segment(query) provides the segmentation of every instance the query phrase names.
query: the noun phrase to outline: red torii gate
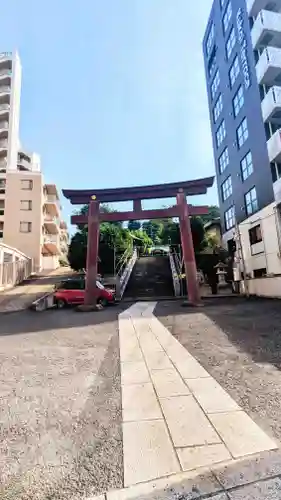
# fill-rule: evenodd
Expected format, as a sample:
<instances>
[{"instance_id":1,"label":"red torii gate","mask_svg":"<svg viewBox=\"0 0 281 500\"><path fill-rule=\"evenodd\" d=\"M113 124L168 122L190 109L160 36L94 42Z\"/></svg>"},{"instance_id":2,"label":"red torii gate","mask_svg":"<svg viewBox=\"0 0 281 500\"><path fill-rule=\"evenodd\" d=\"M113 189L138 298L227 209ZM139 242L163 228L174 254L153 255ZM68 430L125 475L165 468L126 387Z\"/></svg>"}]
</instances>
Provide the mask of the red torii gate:
<instances>
[{"instance_id":1,"label":"red torii gate","mask_svg":"<svg viewBox=\"0 0 281 500\"><path fill-rule=\"evenodd\" d=\"M71 224L88 225L88 236L85 305L95 304L99 238L99 222L108 222L178 217L180 224L181 239L186 276L189 301L196 306L200 301L199 287L197 281L196 265L189 217L193 215L197 216L207 214L208 206L197 206L187 205L186 196L206 194L208 188L213 185L214 177L210 177L189 181L155 185L96 190L63 190L63 194L73 205L89 204L88 215L72 215ZM167 208L147 210L142 210L142 200L151 199L171 198L176 197L177 205ZM106 213L102 213L99 208L101 203L123 202L121 201L133 201L133 211Z\"/></svg>"}]
</instances>

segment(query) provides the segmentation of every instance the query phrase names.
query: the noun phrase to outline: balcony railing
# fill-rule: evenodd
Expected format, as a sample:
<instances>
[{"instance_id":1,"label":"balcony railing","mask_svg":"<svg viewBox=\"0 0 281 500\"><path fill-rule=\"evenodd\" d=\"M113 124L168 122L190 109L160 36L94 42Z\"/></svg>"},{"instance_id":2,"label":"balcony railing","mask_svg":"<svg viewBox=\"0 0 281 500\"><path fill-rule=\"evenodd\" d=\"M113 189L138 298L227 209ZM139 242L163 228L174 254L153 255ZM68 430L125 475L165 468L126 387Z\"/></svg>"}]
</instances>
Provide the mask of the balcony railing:
<instances>
[{"instance_id":1,"label":"balcony railing","mask_svg":"<svg viewBox=\"0 0 281 500\"><path fill-rule=\"evenodd\" d=\"M0 94L5 93L9 93L11 89L9 86L0 86Z\"/></svg>"},{"instance_id":2,"label":"balcony railing","mask_svg":"<svg viewBox=\"0 0 281 500\"><path fill-rule=\"evenodd\" d=\"M262 10L257 17L254 23L251 34L252 38L253 48L257 50L263 47L271 46L274 47L281 47L281 14L265 10Z\"/></svg>"},{"instance_id":3,"label":"balcony railing","mask_svg":"<svg viewBox=\"0 0 281 500\"><path fill-rule=\"evenodd\" d=\"M262 112L263 118L265 122L270 121L281 124L281 87L277 86L273 86L275 87L270 88L268 92L262 102Z\"/></svg>"},{"instance_id":4,"label":"balcony railing","mask_svg":"<svg viewBox=\"0 0 281 500\"><path fill-rule=\"evenodd\" d=\"M0 77L5 76L3 77L7 76L11 76L12 75L12 71L9 69L2 69L4 70L0 70Z\"/></svg>"},{"instance_id":5,"label":"balcony railing","mask_svg":"<svg viewBox=\"0 0 281 500\"><path fill-rule=\"evenodd\" d=\"M264 9L269 8L268 6L270 5L270 10L273 11L277 12L281 12L281 0L271 0L269 3L268 0L247 0L247 6L248 12L250 17L256 17L262 9Z\"/></svg>"},{"instance_id":6,"label":"balcony railing","mask_svg":"<svg viewBox=\"0 0 281 500\"><path fill-rule=\"evenodd\" d=\"M2 121L4 122L0 122L0 130L7 130L9 126L9 123L6 121Z\"/></svg>"},{"instance_id":7,"label":"balcony railing","mask_svg":"<svg viewBox=\"0 0 281 500\"><path fill-rule=\"evenodd\" d=\"M3 111L9 111L10 109L10 105L8 104L1 104L0 107L0 113Z\"/></svg>"},{"instance_id":8,"label":"balcony railing","mask_svg":"<svg viewBox=\"0 0 281 500\"><path fill-rule=\"evenodd\" d=\"M6 149L8 145L8 141L6 140L0 140L0 149Z\"/></svg>"},{"instance_id":9,"label":"balcony railing","mask_svg":"<svg viewBox=\"0 0 281 500\"><path fill-rule=\"evenodd\" d=\"M50 234L45 234L44 237L44 243L47 244L53 244L57 246L59 245L59 240L58 236Z\"/></svg>"},{"instance_id":10,"label":"balcony railing","mask_svg":"<svg viewBox=\"0 0 281 500\"><path fill-rule=\"evenodd\" d=\"M269 47L263 50L263 52L256 66L257 79L259 84L265 84L271 86L278 83L281 77L281 48Z\"/></svg>"},{"instance_id":11,"label":"balcony railing","mask_svg":"<svg viewBox=\"0 0 281 500\"><path fill-rule=\"evenodd\" d=\"M267 142L268 151L269 157L269 161L272 162L281 162L281 129L278 129Z\"/></svg>"}]
</instances>

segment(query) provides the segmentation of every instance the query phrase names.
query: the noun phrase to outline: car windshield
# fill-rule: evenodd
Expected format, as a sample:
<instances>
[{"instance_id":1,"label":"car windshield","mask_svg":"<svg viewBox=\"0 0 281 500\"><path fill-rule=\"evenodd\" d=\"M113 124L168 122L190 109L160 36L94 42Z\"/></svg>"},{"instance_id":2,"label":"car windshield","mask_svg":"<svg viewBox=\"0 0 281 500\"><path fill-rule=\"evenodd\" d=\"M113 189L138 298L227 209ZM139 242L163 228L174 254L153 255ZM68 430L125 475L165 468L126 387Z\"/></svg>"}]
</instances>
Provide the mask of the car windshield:
<instances>
[{"instance_id":1,"label":"car windshield","mask_svg":"<svg viewBox=\"0 0 281 500\"><path fill-rule=\"evenodd\" d=\"M96 284L97 288L102 289L102 290L106 288L98 281L96 281Z\"/></svg>"}]
</instances>

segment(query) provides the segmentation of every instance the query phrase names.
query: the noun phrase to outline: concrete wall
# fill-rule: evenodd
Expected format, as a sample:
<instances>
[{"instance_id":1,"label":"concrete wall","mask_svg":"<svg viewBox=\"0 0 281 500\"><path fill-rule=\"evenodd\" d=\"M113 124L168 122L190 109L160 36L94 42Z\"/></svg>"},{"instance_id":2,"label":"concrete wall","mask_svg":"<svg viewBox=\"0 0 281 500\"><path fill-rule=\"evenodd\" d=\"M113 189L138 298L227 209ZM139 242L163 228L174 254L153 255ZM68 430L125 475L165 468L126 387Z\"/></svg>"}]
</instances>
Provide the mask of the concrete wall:
<instances>
[{"instance_id":1,"label":"concrete wall","mask_svg":"<svg viewBox=\"0 0 281 500\"><path fill-rule=\"evenodd\" d=\"M241 241L245 263L246 273L251 275L253 278L253 271L259 269L266 268L267 274L281 274L280 236L280 213L275 203L272 203L243 222L239 226ZM254 245L250 245L249 230L259 224L261 225L262 241Z\"/></svg>"},{"instance_id":2,"label":"concrete wall","mask_svg":"<svg viewBox=\"0 0 281 500\"><path fill-rule=\"evenodd\" d=\"M250 280L247 280L248 290L250 295L256 295L262 297L277 298L281 298L281 276L276 277L272 277L258 278ZM243 285L242 290L243 292Z\"/></svg>"}]
</instances>

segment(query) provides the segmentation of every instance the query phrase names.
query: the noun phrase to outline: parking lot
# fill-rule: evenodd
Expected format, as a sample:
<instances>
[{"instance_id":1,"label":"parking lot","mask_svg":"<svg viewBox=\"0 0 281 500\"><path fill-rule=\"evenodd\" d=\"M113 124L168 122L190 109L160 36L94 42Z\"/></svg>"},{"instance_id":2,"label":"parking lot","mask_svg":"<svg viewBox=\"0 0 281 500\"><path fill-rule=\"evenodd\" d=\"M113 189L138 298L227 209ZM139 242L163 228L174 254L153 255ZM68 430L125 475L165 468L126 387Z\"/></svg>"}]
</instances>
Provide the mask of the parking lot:
<instances>
[{"instance_id":1,"label":"parking lot","mask_svg":"<svg viewBox=\"0 0 281 500\"><path fill-rule=\"evenodd\" d=\"M0 315L0 381L1 385L0 430L1 447L0 454L0 500L14 499L21 500L80 500L110 489L121 488L123 483L122 429L119 346L117 315L130 304L125 304L95 313L80 314L70 309L37 313L26 311ZM280 412L281 408L281 305L280 301L260 300L245 301L239 298L207 299L204 307L197 309L184 308L176 301L158 302L155 313L160 320L261 428L280 442L281 438Z\"/></svg>"},{"instance_id":2,"label":"parking lot","mask_svg":"<svg viewBox=\"0 0 281 500\"><path fill-rule=\"evenodd\" d=\"M97 313L80 314L72 310L37 312L27 311L0 315L0 382L1 386L0 427L1 450L0 455L0 500L21 499L75 499L122 485L122 443L120 413L119 353L117 323L118 308L109 308Z\"/></svg>"}]
</instances>

